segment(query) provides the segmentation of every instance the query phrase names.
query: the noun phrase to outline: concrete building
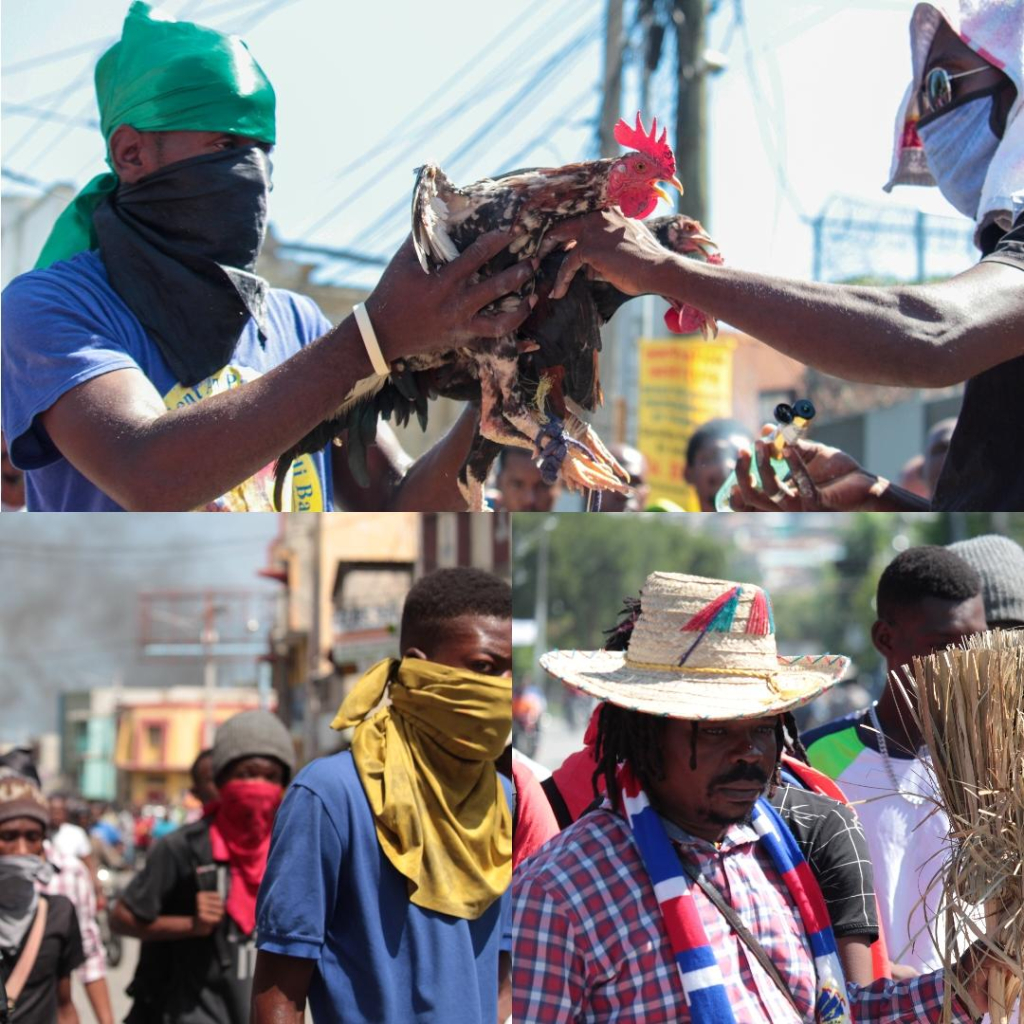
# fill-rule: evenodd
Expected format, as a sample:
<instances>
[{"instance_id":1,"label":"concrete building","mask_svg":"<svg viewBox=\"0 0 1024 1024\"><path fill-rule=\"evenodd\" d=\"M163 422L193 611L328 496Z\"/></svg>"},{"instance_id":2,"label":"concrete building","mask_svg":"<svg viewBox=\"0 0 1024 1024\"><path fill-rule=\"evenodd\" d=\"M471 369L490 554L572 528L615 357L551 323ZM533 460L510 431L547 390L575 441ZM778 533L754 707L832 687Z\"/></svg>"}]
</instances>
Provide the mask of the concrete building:
<instances>
[{"instance_id":1,"label":"concrete building","mask_svg":"<svg viewBox=\"0 0 1024 1024\"><path fill-rule=\"evenodd\" d=\"M510 577L510 525L506 514L422 513L349 513L342 516L281 516L281 531L268 552L268 565L260 574L283 584L277 624L273 630L269 657L281 718L289 725L306 760L344 743L328 726L352 683L375 662L398 653L398 629L403 599L416 578L436 568L459 565L473 566Z\"/></svg>"},{"instance_id":2,"label":"concrete building","mask_svg":"<svg viewBox=\"0 0 1024 1024\"><path fill-rule=\"evenodd\" d=\"M174 687L167 690L134 691L127 700L123 691L119 702L114 766L120 774L120 798L134 803L181 804L190 786L189 768L203 747L209 695L199 687ZM210 713L215 727L239 712L259 708L260 700L257 689L224 688L213 691Z\"/></svg>"},{"instance_id":3,"label":"concrete building","mask_svg":"<svg viewBox=\"0 0 1024 1024\"><path fill-rule=\"evenodd\" d=\"M59 184L41 192L22 192L5 194L0 205L0 288L15 277L32 269L56 219L75 195L75 191L69 185Z\"/></svg>"},{"instance_id":4,"label":"concrete building","mask_svg":"<svg viewBox=\"0 0 1024 1024\"><path fill-rule=\"evenodd\" d=\"M214 727L238 712L260 707L260 694L255 687L218 688L210 695L203 687L179 686L164 688L110 686L61 695L61 751L60 774L63 785L90 800L164 804L181 803L190 785L189 768L203 746L208 697Z\"/></svg>"}]
</instances>

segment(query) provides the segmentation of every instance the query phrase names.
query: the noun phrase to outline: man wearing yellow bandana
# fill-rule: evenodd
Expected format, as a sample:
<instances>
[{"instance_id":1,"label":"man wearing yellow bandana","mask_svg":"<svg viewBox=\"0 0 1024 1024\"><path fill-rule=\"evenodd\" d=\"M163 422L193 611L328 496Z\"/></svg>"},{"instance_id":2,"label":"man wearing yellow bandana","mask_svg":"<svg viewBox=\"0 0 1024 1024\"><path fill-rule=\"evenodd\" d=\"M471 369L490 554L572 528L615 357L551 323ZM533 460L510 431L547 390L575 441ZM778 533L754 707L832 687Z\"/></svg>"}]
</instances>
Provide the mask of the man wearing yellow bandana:
<instances>
[{"instance_id":1,"label":"man wearing yellow bandana","mask_svg":"<svg viewBox=\"0 0 1024 1024\"><path fill-rule=\"evenodd\" d=\"M109 172L92 179L59 219L34 271L16 278L4 292L3 427L14 465L27 472L27 507L39 511L188 510L262 510L272 508L273 461L333 413L361 381L360 394L379 376L376 368L404 356L453 348L475 336L505 336L527 317L529 304L494 317L479 315L490 302L520 287L533 272L526 261L484 282L474 282L474 271L511 241L507 235L486 236L438 275L423 275L409 243L402 245L364 305L374 330L362 333L351 316L334 328L310 299L271 287L254 272L266 229L276 124L274 88L241 39L173 18L137 1L128 10L121 38L96 64L96 88ZM375 511L396 507L465 510L454 480L474 433L475 413L469 410L445 440L404 475L401 450L371 448L368 490L358 487L337 446L295 459L283 497L283 510L329 511L335 502Z\"/></svg>"},{"instance_id":2,"label":"man wearing yellow bandana","mask_svg":"<svg viewBox=\"0 0 1024 1024\"><path fill-rule=\"evenodd\" d=\"M351 751L314 761L297 776L279 811L257 909L258 954L252 1016L254 1024L302 1023L307 996L316 1022L344 1020L348 1024L495 1024L510 1013L511 881L512 824L510 787L494 767L511 731L511 588L496 577L474 569L445 569L425 577L410 590L403 612L400 640L402 660L384 660L369 671L345 700L332 726L354 729Z\"/></svg>"}]
</instances>

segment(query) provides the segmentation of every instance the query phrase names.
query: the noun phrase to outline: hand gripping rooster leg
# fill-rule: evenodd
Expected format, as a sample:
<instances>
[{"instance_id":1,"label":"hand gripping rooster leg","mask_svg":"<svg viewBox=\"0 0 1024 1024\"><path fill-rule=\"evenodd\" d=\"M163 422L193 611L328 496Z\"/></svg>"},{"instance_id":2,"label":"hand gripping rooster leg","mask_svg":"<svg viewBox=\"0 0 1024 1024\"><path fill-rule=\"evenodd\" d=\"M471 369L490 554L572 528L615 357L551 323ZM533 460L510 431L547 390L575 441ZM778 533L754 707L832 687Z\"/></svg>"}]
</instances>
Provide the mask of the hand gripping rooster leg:
<instances>
[{"instance_id":1,"label":"hand gripping rooster leg","mask_svg":"<svg viewBox=\"0 0 1024 1024\"><path fill-rule=\"evenodd\" d=\"M583 443L570 435L562 421L551 416L536 436L535 443L539 452L541 474L545 482L552 483L560 476L571 489L628 492L628 486L618 479L607 465Z\"/></svg>"},{"instance_id":2,"label":"hand gripping rooster leg","mask_svg":"<svg viewBox=\"0 0 1024 1024\"><path fill-rule=\"evenodd\" d=\"M590 451L596 455L598 461L611 470L621 481L624 486L618 489L624 494L628 490L629 474L623 469L615 458L603 443L599 436L587 422L576 412L577 406L570 401L566 400L567 414L565 420L565 428L569 435L584 444Z\"/></svg>"}]
</instances>

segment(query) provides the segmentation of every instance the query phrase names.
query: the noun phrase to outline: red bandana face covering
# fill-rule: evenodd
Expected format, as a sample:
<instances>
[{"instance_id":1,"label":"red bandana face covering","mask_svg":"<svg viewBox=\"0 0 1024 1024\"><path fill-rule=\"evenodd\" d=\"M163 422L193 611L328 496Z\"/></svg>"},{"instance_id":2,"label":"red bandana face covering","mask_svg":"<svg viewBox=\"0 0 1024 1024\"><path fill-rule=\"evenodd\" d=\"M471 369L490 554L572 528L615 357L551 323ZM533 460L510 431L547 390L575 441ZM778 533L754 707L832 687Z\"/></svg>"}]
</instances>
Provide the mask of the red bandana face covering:
<instances>
[{"instance_id":1,"label":"red bandana face covering","mask_svg":"<svg viewBox=\"0 0 1024 1024\"><path fill-rule=\"evenodd\" d=\"M240 779L231 781L220 788L220 799L210 823L211 846L215 860L226 860L230 863L231 886L225 910L246 936L254 932L256 895L266 867L274 816L284 794L281 786L262 779Z\"/></svg>"}]
</instances>

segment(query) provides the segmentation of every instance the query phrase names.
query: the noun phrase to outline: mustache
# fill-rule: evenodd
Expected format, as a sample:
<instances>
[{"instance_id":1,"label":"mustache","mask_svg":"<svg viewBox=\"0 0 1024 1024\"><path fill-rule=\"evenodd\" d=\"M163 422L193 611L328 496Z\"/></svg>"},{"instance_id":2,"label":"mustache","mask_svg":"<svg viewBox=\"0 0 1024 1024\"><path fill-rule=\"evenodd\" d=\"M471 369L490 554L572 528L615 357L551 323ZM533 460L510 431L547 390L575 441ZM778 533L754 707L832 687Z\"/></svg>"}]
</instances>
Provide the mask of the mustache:
<instances>
[{"instance_id":1,"label":"mustache","mask_svg":"<svg viewBox=\"0 0 1024 1024\"><path fill-rule=\"evenodd\" d=\"M711 788L737 782L754 782L763 786L768 783L769 777L755 765L749 764L740 764L728 772L713 779L710 784Z\"/></svg>"}]
</instances>

